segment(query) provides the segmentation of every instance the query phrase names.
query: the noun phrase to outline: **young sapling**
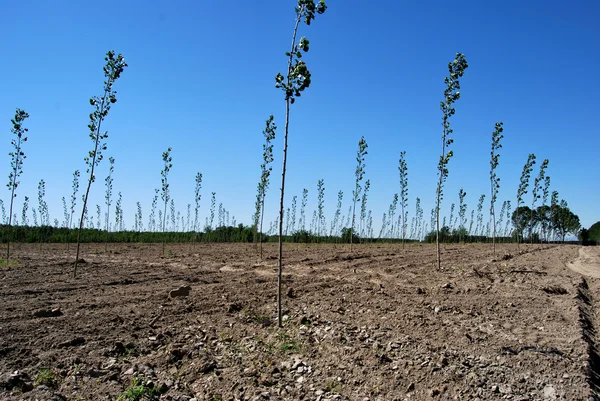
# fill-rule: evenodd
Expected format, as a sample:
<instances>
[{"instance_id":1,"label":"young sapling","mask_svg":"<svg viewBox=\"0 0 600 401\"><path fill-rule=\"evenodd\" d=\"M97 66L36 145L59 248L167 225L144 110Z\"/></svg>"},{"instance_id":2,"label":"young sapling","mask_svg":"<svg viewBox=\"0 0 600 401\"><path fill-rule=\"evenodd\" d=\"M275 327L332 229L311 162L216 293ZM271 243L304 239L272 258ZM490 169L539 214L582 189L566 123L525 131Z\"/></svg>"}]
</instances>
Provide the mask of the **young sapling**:
<instances>
[{"instance_id":1,"label":"young sapling","mask_svg":"<svg viewBox=\"0 0 600 401\"><path fill-rule=\"evenodd\" d=\"M108 175L105 179L106 192L105 195L105 202L107 209L105 219L105 252L109 251L108 250L108 236L110 229L110 208L112 204L112 199L111 201L113 186L113 179L112 175L114 171L114 166L115 160L113 157L109 157L109 171Z\"/></svg>"},{"instance_id":2,"label":"young sapling","mask_svg":"<svg viewBox=\"0 0 600 401\"><path fill-rule=\"evenodd\" d=\"M365 221L367 214L367 207L368 195L370 187L370 181L368 178L365 182L361 201L360 222L360 234L361 238L364 237L365 233L364 234L365 226Z\"/></svg>"},{"instance_id":3,"label":"young sapling","mask_svg":"<svg viewBox=\"0 0 600 401\"><path fill-rule=\"evenodd\" d=\"M69 215L67 203L66 198L63 196L61 199L63 206L63 218L64 218L62 226L67 229L69 220Z\"/></svg>"},{"instance_id":4,"label":"young sapling","mask_svg":"<svg viewBox=\"0 0 600 401\"><path fill-rule=\"evenodd\" d=\"M202 180L203 176L202 173L198 172L195 177L195 184L194 199L195 203L194 214L194 224L193 229L194 233L194 237L197 238L198 233L199 229L199 214L201 198Z\"/></svg>"},{"instance_id":5,"label":"young sapling","mask_svg":"<svg viewBox=\"0 0 600 401\"><path fill-rule=\"evenodd\" d=\"M170 147L162 154L162 158L164 165L163 169L161 172L161 198L164 203L164 209L161 230L162 228L163 238L162 255L165 256L165 250L166 238L165 234L167 217L167 206L170 200L170 191L168 181L168 175L172 166L172 158L170 155L172 148Z\"/></svg>"},{"instance_id":6,"label":"young sapling","mask_svg":"<svg viewBox=\"0 0 600 401\"><path fill-rule=\"evenodd\" d=\"M353 192L352 219L350 235L350 251L352 251L353 239L354 235L356 202L361 199L360 195L362 190L361 183L364 177L365 173L365 157L367 154L368 145L363 135L358 143L358 148L356 156L357 165L355 171L355 188Z\"/></svg>"},{"instance_id":7,"label":"young sapling","mask_svg":"<svg viewBox=\"0 0 600 401\"><path fill-rule=\"evenodd\" d=\"M185 231L189 232L192 231L191 228L191 205L189 202L187 205L187 211L185 227Z\"/></svg>"},{"instance_id":8,"label":"young sapling","mask_svg":"<svg viewBox=\"0 0 600 401\"><path fill-rule=\"evenodd\" d=\"M533 243L533 230L536 220L534 216L535 212L535 205L538 199L539 199L543 196L539 193L542 189L542 183L545 179L545 170L548 168L549 160L545 158L540 166L539 175L534 180L534 185L532 191L533 198L531 210L530 215L530 224L529 231L530 243Z\"/></svg>"},{"instance_id":9,"label":"young sapling","mask_svg":"<svg viewBox=\"0 0 600 401\"><path fill-rule=\"evenodd\" d=\"M263 145L263 162L261 165L261 179L258 188L258 211L260 215L260 228L256 225L255 230L259 228L260 257L263 258L262 234L264 217L264 209L266 193L270 184L270 176L272 169L271 163L274 161L273 152L273 146L272 141L274 140L277 127L275 124L273 114L266 121L266 126L263 135L265 139L265 143Z\"/></svg>"},{"instance_id":10,"label":"young sapling","mask_svg":"<svg viewBox=\"0 0 600 401\"><path fill-rule=\"evenodd\" d=\"M507 201L504 201L502 204L501 210L499 216L496 226L497 226L496 229L497 233L502 233L503 221L506 211Z\"/></svg>"},{"instance_id":11,"label":"young sapling","mask_svg":"<svg viewBox=\"0 0 600 401\"><path fill-rule=\"evenodd\" d=\"M518 188L517 197L517 205L515 210L516 216L516 221L519 221L519 209L523 202L523 197L527 192L529 183L530 175L536 162L536 158L535 154L529 154L527 161L524 166L520 180L520 184ZM517 240L517 250L519 251L520 234L520 230L516 227L517 234L516 242Z\"/></svg>"},{"instance_id":12,"label":"young sapling","mask_svg":"<svg viewBox=\"0 0 600 401\"><path fill-rule=\"evenodd\" d=\"M492 220L492 231L493 249L494 257L496 254L496 222L495 209L494 209L497 198L498 191L500 187L500 179L497 175L495 170L498 167L500 154L498 152L502 147L500 142L503 137L502 133L503 131L503 122L497 122L495 125L495 129L492 135L491 155L490 164L490 180L491 192L490 213Z\"/></svg>"},{"instance_id":13,"label":"young sapling","mask_svg":"<svg viewBox=\"0 0 600 401\"><path fill-rule=\"evenodd\" d=\"M142 214L142 207L140 202L138 201L136 204L137 208L136 219L135 218L136 224L135 230L139 232L143 231Z\"/></svg>"},{"instance_id":14,"label":"young sapling","mask_svg":"<svg viewBox=\"0 0 600 401\"><path fill-rule=\"evenodd\" d=\"M296 38L300 22L303 20L308 26L315 17L315 13L323 14L327 7L324 0L320 0L316 5L314 0L299 0L295 9L296 17L292 38L292 43L290 51L285 53L288 58L287 72L285 78L280 72L276 76L276 88L283 90L285 97L286 111L283 156L282 178L279 214L279 252L277 298L278 320L278 326L282 327L281 295L283 262L283 231L284 201L285 181L287 157L289 125L290 109L290 105L294 103L296 98L301 96L301 93L311 85L311 74L307 67L305 62L301 60L303 51L305 54L309 49L309 40L303 37L296 44Z\"/></svg>"},{"instance_id":15,"label":"young sapling","mask_svg":"<svg viewBox=\"0 0 600 401\"><path fill-rule=\"evenodd\" d=\"M421 222L423 218L423 210L421 207L421 201L419 197L416 198L415 211L415 238L412 239L415 239L420 240L421 238Z\"/></svg>"},{"instance_id":16,"label":"young sapling","mask_svg":"<svg viewBox=\"0 0 600 401\"><path fill-rule=\"evenodd\" d=\"M401 188L400 194L401 216L401 227L402 245L404 250L405 244L406 229L408 210L407 211L408 201L408 171L407 164L405 159L406 151L402 151L400 154L399 165L398 169L399 171L400 188Z\"/></svg>"},{"instance_id":17,"label":"young sapling","mask_svg":"<svg viewBox=\"0 0 600 401\"><path fill-rule=\"evenodd\" d=\"M304 188L303 190L302 197L300 213L299 229L302 231L306 231L306 209L308 197L308 189Z\"/></svg>"},{"instance_id":18,"label":"young sapling","mask_svg":"<svg viewBox=\"0 0 600 401\"><path fill-rule=\"evenodd\" d=\"M214 229L215 207L216 209L216 192L212 192L211 195L210 217L210 226L209 224L210 229Z\"/></svg>"},{"instance_id":19,"label":"young sapling","mask_svg":"<svg viewBox=\"0 0 600 401\"><path fill-rule=\"evenodd\" d=\"M397 206L399 197L398 198L398 193L393 194L393 198L392 202L389 207L387 217L388 217L387 221L387 225L391 226L386 236L389 238L394 238L395 234L394 227L394 217L396 213Z\"/></svg>"},{"instance_id":20,"label":"young sapling","mask_svg":"<svg viewBox=\"0 0 600 401\"><path fill-rule=\"evenodd\" d=\"M24 122L30 115L26 112L17 108L14 117L11 121L13 125L11 131L17 138L10 141L14 149L14 150L8 153L11 158L11 169L7 186L11 194L11 198L8 221L8 234L6 260L6 264L9 270L10 268L10 244L12 228L12 224L13 206L16 195L16 190L20 183L19 178L22 173L23 162L26 157L22 149L22 145L29 139L25 135L29 130L23 126ZM2 206L3 214L5 214L3 204Z\"/></svg>"},{"instance_id":21,"label":"young sapling","mask_svg":"<svg viewBox=\"0 0 600 401\"><path fill-rule=\"evenodd\" d=\"M331 222L330 236L333 236L337 234L337 228L341 212L342 203L343 197L343 192L340 190L338 193L338 199L336 207L336 209L332 223Z\"/></svg>"},{"instance_id":22,"label":"young sapling","mask_svg":"<svg viewBox=\"0 0 600 401\"><path fill-rule=\"evenodd\" d=\"M476 229L475 231L477 236L482 236L484 228L483 223L483 205L485 198L485 194L482 194L479 199L477 206L477 224Z\"/></svg>"},{"instance_id":23,"label":"young sapling","mask_svg":"<svg viewBox=\"0 0 600 401\"><path fill-rule=\"evenodd\" d=\"M101 209L100 205L97 204L96 206L97 216L97 229L100 230L101 230L102 221L101 216Z\"/></svg>"},{"instance_id":24,"label":"young sapling","mask_svg":"<svg viewBox=\"0 0 600 401\"><path fill-rule=\"evenodd\" d=\"M70 201L70 215L68 221L68 237L70 237L70 233L72 228L73 221L73 217L75 212L77 197L77 193L79 189L79 185L80 171L76 169L73 175L72 191ZM67 238L67 252L70 248L70 238Z\"/></svg>"},{"instance_id":25,"label":"young sapling","mask_svg":"<svg viewBox=\"0 0 600 401\"><path fill-rule=\"evenodd\" d=\"M171 227L171 231L177 231L176 222L177 222L176 215L176 210L173 197L170 200L170 215Z\"/></svg>"},{"instance_id":26,"label":"young sapling","mask_svg":"<svg viewBox=\"0 0 600 401\"><path fill-rule=\"evenodd\" d=\"M544 176L544 185L542 199L542 208L544 211L548 208L547 203L549 195L550 181L550 176ZM541 238L546 240L548 240L547 235L548 219L547 212L544 212L545 216L542 220L541 231Z\"/></svg>"},{"instance_id":27,"label":"young sapling","mask_svg":"<svg viewBox=\"0 0 600 401\"><path fill-rule=\"evenodd\" d=\"M512 201L508 200L506 202L506 220L507 218L506 225L504 231L504 236L510 236L511 233L510 232L511 214L511 202Z\"/></svg>"},{"instance_id":28,"label":"young sapling","mask_svg":"<svg viewBox=\"0 0 600 401\"><path fill-rule=\"evenodd\" d=\"M115 207L115 230L121 232L123 231L123 219L122 198L122 194L123 193L119 192Z\"/></svg>"},{"instance_id":29,"label":"young sapling","mask_svg":"<svg viewBox=\"0 0 600 401\"><path fill-rule=\"evenodd\" d=\"M106 64L103 68L106 80L104 82L104 91L101 97L94 96L90 99L90 103L95 109L90 115L90 122L88 125L90 132L89 136L93 143L93 148L84 159L88 167L87 172L89 175L87 188L84 196L82 210L77 237L77 249L74 267L73 276L76 277L80 250L80 238L84 223L84 219L90 190L92 184L95 180L95 169L103 158L102 152L106 150L108 145L104 142L108 137L108 132L101 133L101 125L108 114L112 104L117 102L116 93L113 89L113 85L127 66L121 54L115 55L114 51L110 50L105 57Z\"/></svg>"},{"instance_id":30,"label":"young sapling","mask_svg":"<svg viewBox=\"0 0 600 401\"><path fill-rule=\"evenodd\" d=\"M151 211L149 217L148 229L152 232L156 232L157 230L156 217L156 212L158 201L158 197L159 191L158 189L154 189L155 193L151 204Z\"/></svg>"},{"instance_id":31,"label":"young sapling","mask_svg":"<svg viewBox=\"0 0 600 401\"><path fill-rule=\"evenodd\" d=\"M25 196L22 210L22 214L21 225L25 227L27 227L29 223L27 216L27 212L29 207L29 198L26 196Z\"/></svg>"},{"instance_id":32,"label":"young sapling","mask_svg":"<svg viewBox=\"0 0 600 401\"><path fill-rule=\"evenodd\" d=\"M437 267L441 269L440 233L440 229L439 225L440 221L440 204L443 197L443 186L449 174L448 165L453 154L453 150L446 151L454 141L450 136L453 132L449 120L451 116L455 114L455 109L453 105L460 97L460 83L459 78L463 76L468 64L464 55L457 52L454 61L448 64L449 76L445 78L446 89L444 91L444 101L440 102L440 107L443 113L442 126L443 126L442 141L442 150L438 165L438 180L436 194L436 204L435 208L436 222Z\"/></svg>"},{"instance_id":33,"label":"young sapling","mask_svg":"<svg viewBox=\"0 0 600 401\"><path fill-rule=\"evenodd\" d=\"M317 218L317 238L319 239L322 235L323 228L324 224L323 219L324 221L324 196L325 194L324 179L320 179L317 184L318 202L317 207L318 211Z\"/></svg>"},{"instance_id":34,"label":"young sapling","mask_svg":"<svg viewBox=\"0 0 600 401\"><path fill-rule=\"evenodd\" d=\"M297 195L292 196L291 216L291 221L290 230L293 235L295 232L296 219L297 199Z\"/></svg>"}]
</instances>

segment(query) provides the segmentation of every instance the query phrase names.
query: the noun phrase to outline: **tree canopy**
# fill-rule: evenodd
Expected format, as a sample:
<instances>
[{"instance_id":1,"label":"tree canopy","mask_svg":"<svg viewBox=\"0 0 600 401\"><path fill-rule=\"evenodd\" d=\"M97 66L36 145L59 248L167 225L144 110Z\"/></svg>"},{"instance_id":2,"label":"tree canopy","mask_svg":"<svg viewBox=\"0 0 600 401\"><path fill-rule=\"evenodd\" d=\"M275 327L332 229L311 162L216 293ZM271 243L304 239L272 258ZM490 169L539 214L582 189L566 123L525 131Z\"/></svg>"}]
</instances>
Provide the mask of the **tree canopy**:
<instances>
[{"instance_id":1,"label":"tree canopy","mask_svg":"<svg viewBox=\"0 0 600 401\"><path fill-rule=\"evenodd\" d=\"M543 240L548 241L553 239L556 240L564 241L566 236L570 234L575 235L579 234L581 226L579 217L572 212L568 207L567 202L563 200L559 203L554 204L550 206L546 205L541 206L532 211L528 206L522 206L514 210L511 218L514 227L519 236L523 236L524 229L529 228L529 235L538 235ZM598 223L598 231L600 231L600 222Z\"/></svg>"},{"instance_id":2,"label":"tree canopy","mask_svg":"<svg viewBox=\"0 0 600 401\"><path fill-rule=\"evenodd\" d=\"M579 239L584 242L600 242L600 221L598 221L591 226L587 229L583 228L580 232L579 235Z\"/></svg>"}]
</instances>

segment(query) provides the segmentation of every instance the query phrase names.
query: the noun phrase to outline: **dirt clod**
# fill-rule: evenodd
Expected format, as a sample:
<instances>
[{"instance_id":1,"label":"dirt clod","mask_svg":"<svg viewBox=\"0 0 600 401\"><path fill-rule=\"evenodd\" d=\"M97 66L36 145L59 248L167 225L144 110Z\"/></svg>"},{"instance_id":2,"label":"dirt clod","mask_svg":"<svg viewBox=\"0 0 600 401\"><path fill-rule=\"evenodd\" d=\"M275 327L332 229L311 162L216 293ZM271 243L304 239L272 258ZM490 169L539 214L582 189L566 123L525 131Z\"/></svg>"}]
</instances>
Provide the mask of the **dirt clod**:
<instances>
[{"instance_id":1,"label":"dirt clod","mask_svg":"<svg viewBox=\"0 0 600 401\"><path fill-rule=\"evenodd\" d=\"M55 317L62 316L63 314L59 307L54 309L40 309L33 312L32 315L35 317L43 318L50 317Z\"/></svg>"},{"instance_id":2,"label":"dirt clod","mask_svg":"<svg viewBox=\"0 0 600 401\"><path fill-rule=\"evenodd\" d=\"M33 388L33 384L31 379L28 374L22 371L18 370L11 373L5 373L0 376L0 389L10 390L17 389L23 392L31 391Z\"/></svg>"},{"instance_id":3,"label":"dirt clod","mask_svg":"<svg viewBox=\"0 0 600 401\"><path fill-rule=\"evenodd\" d=\"M233 303L232 303L228 306L227 311L229 313L235 313L240 311L244 308L243 307L240 303L235 302Z\"/></svg>"},{"instance_id":4,"label":"dirt clod","mask_svg":"<svg viewBox=\"0 0 600 401\"><path fill-rule=\"evenodd\" d=\"M556 286L547 286L542 288L542 291L552 295L561 295L568 294L568 290L563 287L554 285Z\"/></svg>"},{"instance_id":5,"label":"dirt clod","mask_svg":"<svg viewBox=\"0 0 600 401\"><path fill-rule=\"evenodd\" d=\"M185 297L189 296L191 290L191 286L180 286L179 288L175 290L171 290L169 293L169 297L171 298L180 297Z\"/></svg>"}]
</instances>

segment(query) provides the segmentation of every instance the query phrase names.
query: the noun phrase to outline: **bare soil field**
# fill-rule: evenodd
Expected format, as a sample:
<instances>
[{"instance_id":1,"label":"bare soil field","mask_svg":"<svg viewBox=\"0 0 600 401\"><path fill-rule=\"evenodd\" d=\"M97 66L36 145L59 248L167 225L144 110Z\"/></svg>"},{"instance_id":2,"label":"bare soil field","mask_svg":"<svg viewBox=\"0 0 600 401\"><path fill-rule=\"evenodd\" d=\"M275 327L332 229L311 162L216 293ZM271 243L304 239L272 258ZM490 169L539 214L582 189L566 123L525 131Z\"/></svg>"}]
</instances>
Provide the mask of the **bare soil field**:
<instances>
[{"instance_id":1,"label":"bare soil field","mask_svg":"<svg viewBox=\"0 0 600 401\"><path fill-rule=\"evenodd\" d=\"M84 244L78 278L72 278L73 246L68 252L65 245L16 245L13 249L18 266L0 271L0 400L113 400L120 399L203 400L592 400L598 399L598 359L595 325L595 300L600 299L600 259L598 249L566 245L524 245L518 253L515 244L499 246L495 258L490 244L443 246L443 270L437 270L435 245L358 245L351 253L348 245L285 245L284 292L285 327L276 327L276 245L266 245L263 261L251 244L168 244L166 256L161 256L161 245L137 244L120 245Z\"/></svg>"}]
</instances>

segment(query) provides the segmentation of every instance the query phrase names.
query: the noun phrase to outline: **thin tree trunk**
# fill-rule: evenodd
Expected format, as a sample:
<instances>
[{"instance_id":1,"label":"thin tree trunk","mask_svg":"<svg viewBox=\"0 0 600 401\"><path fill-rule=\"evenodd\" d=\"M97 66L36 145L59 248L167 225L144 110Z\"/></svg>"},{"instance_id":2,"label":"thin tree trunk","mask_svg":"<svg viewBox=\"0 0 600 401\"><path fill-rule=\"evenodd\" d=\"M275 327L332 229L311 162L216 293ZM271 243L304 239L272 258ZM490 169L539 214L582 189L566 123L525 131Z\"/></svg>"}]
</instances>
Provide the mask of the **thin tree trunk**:
<instances>
[{"instance_id":1,"label":"thin tree trunk","mask_svg":"<svg viewBox=\"0 0 600 401\"><path fill-rule=\"evenodd\" d=\"M72 212L70 217L68 226L67 235L67 252L71 251L70 250L70 233L72 229L72 226L73 212Z\"/></svg>"},{"instance_id":2,"label":"thin tree trunk","mask_svg":"<svg viewBox=\"0 0 600 401\"><path fill-rule=\"evenodd\" d=\"M10 209L9 222L8 233L7 250L7 254L6 259L7 269L10 270L10 246L12 227L12 212L14 196L14 180L13 182L11 194L11 202ZM17 158L17 162L18 164L18 160ZM16 176L15 179L16 181Z\"/></svg>"},{"instance_id":3,"label":"thin tree trunk","mask_svg":"<svg viewBox=\"0 0 600 401\"><path fill-rule=\"evenodd\" d=\"M107 209L106 227L105 240L105 253L107 253L108 249L108 245L107 247L108 241L109 224L110 212L110 206L108 206Z\"/></svg>"},{"instance_id":4,"label":"thin tree trunk","mask_svg":"<svg viewBox=\"0 0 600 401\"><path fill-rule=\"evenodd\" d=\"M534 206L532 204L532 209L530 213L530 228L529 232L530 236L530 243L533 244L533 236L532 238L533 231L533 208Z\"/></svg>"},{"instance_id":5,"label":"thin tree trunk","mask_svg":"<svg viewBox=\"0 0 600 401\"><path fill-rule=\"evenodd\" d=\"M404 211L404 204L402 204L401 207L402 211L400 212L402 213L401 220L401 225L400 229L402 233L402 247L404 251L405 249L405 239L404 220L405 216Z\"/></svg>"},{"instance_id":6,"label":"thin tree trunk","mask_svg":"<svg viewBox=\"0 0 600 401\"><path fill-rule=\"evenodd\" d=\"M354 195L353 205L352 220L352 224L350 234L350 252L352 252L353 240L354 229L355 219L355 214L356 198L356 194L358 189L358 185L356 185Z\"/></svg>"},{"instance_id":7,"label":"thin tree trunk","mask_svg":"<svg viewBox=\"0 0 600 401\"><path fill-rule=\"evenodd\" d=\"M282 304L281 300L282 290L282 274L283 266L282 262L283 256L283 225L284 203L285 180L287 156L289 119L289 99L286 99L286 121L285 125L284 148L281 191L279 217L279 254L278 273L277 296L277 302L278 324L279 327L283 327L282 320Z\"/></svg>"},{"instance_id":8,"label":"thin tree trunk","mask_svg":"<svg viewBox=\"0 0 600 401\"><path fill-rule=\"evenodd\" d=\"M439 222L440 200L440 195L442 183L443 175L442 177L443 172L441 170L439 171L438 190L436 196L437 197L436 202L436 233L437 255L437 261L438 269L441 269L441 252L440 248L439 227ZM443 144L442 157L444 157L445 151L445 141L444 139Z\"/></svg>"},{"instance_id":9,"label":"thin tree trunk","mask_svg":"<svg viewBox=\"0 0 600 401\"><path fill-rule=\"evenodd\" d=\"M516 237L517 247L517 251L520 252L519 239L519 230L517 226L516 228ZM517 203L516 216L516 220L518 226L519 220L519 212L518 214L519 203Z\"/></svg>"},{"instance_id":10,"label":"thin tree trunk","mask_svg":"<svg viewBox=\"0 0 600 401\"><path fill-rule=\"evenodd\" d=\"M260 255L261 261L263 258L263 252L262 239L262 235L264 216L264 210L265 194L263 193L261 205L261 214L260 231L259 235L260 247Z\"/></svg>"},{"instance_id":11,"label":"thin tree trunk","mask_svg":"<svg viewBox=\"0 0 600 401\"><path fill-rule=\"evenodd\" d=\"M162 254L163 257L165 254L165 247L166 241L165 230L167 218L166 214L167 206L168 201L165 201L165 204L163 218L163 225L162 229L163 235Z\"/></svg>"},{"instance_id":12,"label":"thin tree trunk","mask_svg":"<svg viewBox=\"0 0 600 401\"><path fill-rule=\"evenodd\" d=\"M282 291L283 249L283 227L285 181L287 157L288 139L290 110L290 100L288 95L286 93L286 115L284 141L283 163L282 174L281 194L280 199L279 222L279 250L278 273L277 298L278 327L283 327L282 316L282 304L281 299ZM298 27L301 19L301 14L299 11L293 33L293 35L288 64L287 79L287 87L289 87L293 60L293 54Z\"/></svg>"},{"instance_id":13,"label":"thin tree trunk","mask_svg":"<svg viewBox=\"0 0 600 401\"><path fill-rule=\"evenodd\" d=\"M494 258L496 255L496 245L495 241L496 233L495 212L494 205L494 186L493 182L491 183L492 189L491 187L492 195L491 211L493 222L493 250Z\"/></svg>"},{"instance_id":14,"label":"thin tree trunk","mask_svg":"<svg viewBox=\"0 0 600 401\"><path fill-rule=\"evenodd\" d=\"M91 163L91 167L90 178L88 179L88 183L84 199L77 238L77 245L76 256L74 265L73 278L76 278L77 273L77 269L80 251L80 238L81 232L83 228L84 218L88 197L92 182L92 177L94 177L94 172L96 163L96 159L98 151L99 139L101 125L103 118L101 117L98 122L98 125L96 133L96 137L94 154ZM104 105L106 101L107 94L105 90L104 98L102 100L100 111L100 116L102 116L104 111Z\"/></svg>"},{"instance_id":15,"label":"thin tree trunk","mask_svg":"<svg viewBox=\"0 0 600 401\"><path fill-rule=\"evenodd\" d=\"M9 216L8 238L7 245L7 258L6 256L7 269L10 270L10 245L12 229L12 214L15 188L17 176L17 168L20 164L19 165L19 160L21 152L20 148L21 144L21 139L19 136L18 141L18 145L16 153L16 160L15 167L13 171L13 179L11 187L11 200Z\"/></svg>"}]
</instances>

